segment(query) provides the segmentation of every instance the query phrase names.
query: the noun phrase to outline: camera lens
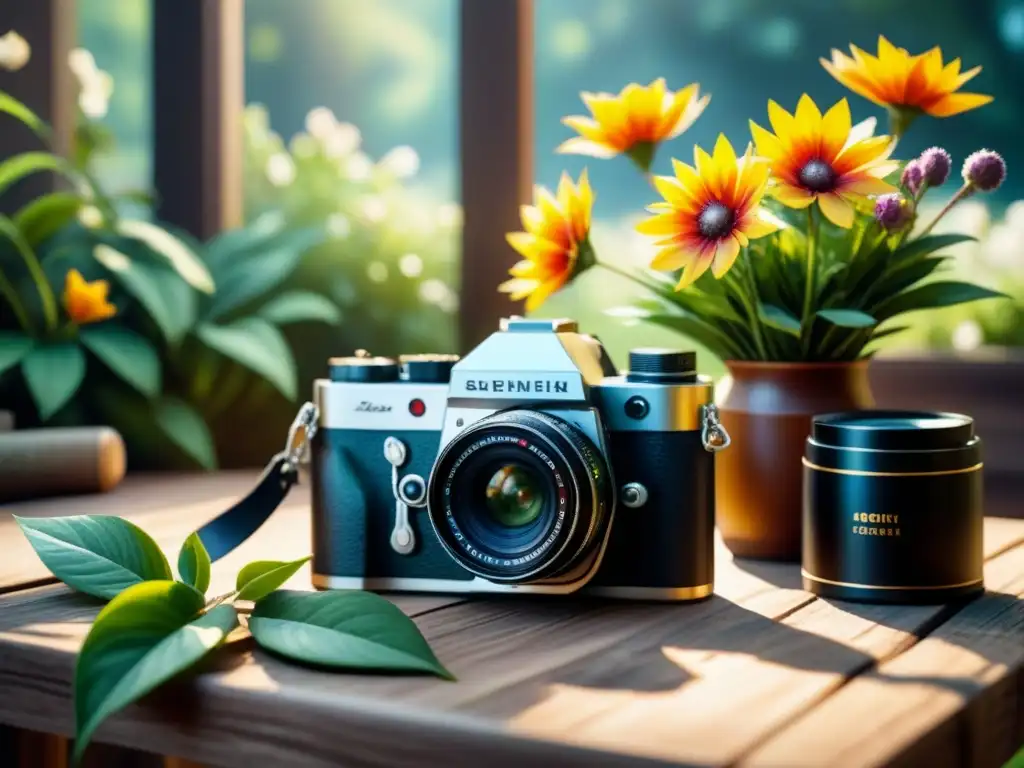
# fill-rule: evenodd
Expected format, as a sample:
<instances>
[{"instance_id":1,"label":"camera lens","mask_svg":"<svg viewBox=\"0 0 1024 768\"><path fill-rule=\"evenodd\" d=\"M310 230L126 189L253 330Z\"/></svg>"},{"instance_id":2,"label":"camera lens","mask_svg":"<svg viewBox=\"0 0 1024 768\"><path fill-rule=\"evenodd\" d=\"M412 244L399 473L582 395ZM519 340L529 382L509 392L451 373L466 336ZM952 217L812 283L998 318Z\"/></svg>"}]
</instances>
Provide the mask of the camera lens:
<instances>
[{"instance_id":1,"label":"camera lens","mask_svg":"<svg viewBox=\"0 0 1024 768\"><path fill-rule=\"evenodd\" d=\"M587 437L572 426L547 414L528 411L509 411L480 420L454 439L439 455L428 485L428 513L437 535L450 554L469 571L493 581L523 583L555 578L572 570L593 554L605 535L612 507L610 478L606 462Z\"/></svg>"},{"instance_id":2,"label":"camera lens","mask_svg":"<svg viewBox=\"0 0 1024 768\"><path fill-rule=\"evenodd\" d=\"M486 507L491 517L497 524L510 529L520 528L533 522L539 517L544 499L538 480L529 469L519 465L506 464L493 474L486 487Z\"/></svg>"}]
</instances>

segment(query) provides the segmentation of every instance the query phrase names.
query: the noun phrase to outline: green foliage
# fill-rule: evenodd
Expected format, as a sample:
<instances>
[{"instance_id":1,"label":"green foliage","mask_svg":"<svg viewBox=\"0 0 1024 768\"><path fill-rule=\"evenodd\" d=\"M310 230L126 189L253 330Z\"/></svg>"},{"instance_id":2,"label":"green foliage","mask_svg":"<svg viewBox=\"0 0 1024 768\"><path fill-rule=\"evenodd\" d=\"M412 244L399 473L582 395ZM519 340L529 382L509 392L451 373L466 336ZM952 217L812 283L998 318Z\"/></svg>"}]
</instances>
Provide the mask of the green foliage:
<instances>
[{"instance_id":1,"label":"green foliage","mask_svg":"<svg viewBox=\"0 0 1024 768\"><path fill-rule=\"evenodd\" d=\"M60 581L77 590L109 601L98 614L78 654L74 679L75 731L75 761L80 762L97 728L107 719L174 678L187 672L228 640L249 603L256 603L246 625L259 646L297 662L342 670L433 674L446 679L455 679L438 660L412 620L386 599L360 591L319 593L278 590L309 558L288 562L258 561L245 566L237 576L235 593L204 600L211 580L211 560L197 533L189 534L178 555L179 581L174 581L168 562L159 547L138 526L116 517L77 516L58 518L15 518L41 560Z\"/></svg>"},{"instance_id":2,"label":"green foliage","mask_svg":"<svg viewBox=\"0 0 1024 768\"><path fill-rule=\"evenodd\" d=\"M257 561L249 564L240 571L236 581L237 599L256 602L262 599L280 587L306 563L312 558L306 557L297 560L288 562L272 561Z\"/></svg>"},{"instance_id":3,"label":"green foliage","mask_svg":"<svg viewBox=\"0 0 1024 768\"><path fill-rule=\"evenodd\" d=\"M425 672L450 680L454 678L438 660L412 621L395 605L381 597L367 592L333 592L311 593L282 590L273 593L257 604L249 620L249 628L258 645L287 658L322 667L363 670Z\"/></svg>"},{"instance_id":4,"label":"green foliage","mask_svg":"<svg viewBox=\"0 0 1024 768\"><path fill-rule=\"evenodd\" d=\"M35 345L23 359L21 366L25 381L38 409L41 419L47 420L64 406L77 392L84 378L86 365L83 351L77 344L70 342Z\"/></svg>"},{"instance_id":5,"label":"green foliage","mask_svg":"<svg viewBox=\"0 0 1024 768\"><path fill-rule=\"evenodd\" d=\"M14 517L44 564L56 577L75 590L103 599L110 599L128 587L143 581L171 579L172 575L166 559L158 546L144 531L126 520L109 516L75 516L51 518Z\"/></svg>"},{"instance_id":6,"label":"green foliage","mask_svg":"<svg viewBox=\"0 0 1024 768\"><path fill-rule=\"evenodd\" d=\"M636 303L637 317L657 325L673 327L708 347L722 359L837 362L853 360L870 353L870 345L903 329L884 324L907 313L1003 296L1000 292L967 283L931 280L947 259L934 255L941 250L972 240L969 236L956 234L928 235L905 241L901 235L886 236L873 221L861 218L850 232L822 222L819 254L809 320L802 321L806 274L806 239L802 230L791 228L752 242L731 270L719 281L707 273L692 286L677 293L669 281L647 282L657 299Z\"/></svg>"},{"instance_id":7,"label":"green foliage","mask_svg":"<svg viewBox=\"0 0 1024 768\"><path fill-rule=\"evenodd\" d=\"M196 532L192 532L183 544L178 557L178 571L180 579L185 583L193 587L204 596L210 585L211 560L203 543Z\"/></svg>"},{"instance_id":8,"label":"green foliage","mask_svg":"<svg viewBox=\"0 0 1024 768\"><path fill-rule=\"evenodd\" d=\"M117 596L98 614L77 658L74 681L76 735L74 757L80 762L93 734L103 721L197 663L224 641L230 631L238 625L237 615L231 606L222 605L202 614L203 596L190 586L172 581L149 581L132 586Z\"/></svg>"}]
</instances>

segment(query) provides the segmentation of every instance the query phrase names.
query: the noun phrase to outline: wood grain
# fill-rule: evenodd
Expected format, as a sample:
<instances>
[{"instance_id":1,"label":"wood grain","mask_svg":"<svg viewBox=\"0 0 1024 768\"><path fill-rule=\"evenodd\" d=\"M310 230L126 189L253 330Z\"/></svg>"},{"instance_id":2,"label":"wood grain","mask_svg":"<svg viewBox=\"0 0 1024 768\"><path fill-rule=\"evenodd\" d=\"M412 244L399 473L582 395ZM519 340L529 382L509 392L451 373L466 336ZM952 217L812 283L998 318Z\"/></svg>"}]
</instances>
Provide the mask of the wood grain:
<instances>
[{"instance_id":1,"label":"wood grain","mask_svg":"<svg viewBox=\"0 0 1024 768\"><path fill-rule=\"evenodd\" d=\"M413 616L443 662L460 678L456 684L430 678L331 674L291 665L242 641L230 644L199 678L174 684L110 720L97 735L98 741L170 755L212 766L456 766L544 764L570 766L695 764L724 766L758 754L872 674L909 656L991 596L956 614L951 608L862 606L819 601L801 590L795 566L735 562L719 548L715 597L699 604L673 606L561 598L458 601L446 596L395 596L396 603ZM54 584L0 596L0 722L68 735L71 731L70 691L74 657L98 608L97 602ZM255 537L214 566L212 592L229 590L239 566L250 559L291 559L309 552L309 517L303 496L298 495ZM1024 521L986 520L987 579L998 588L1023 574ZM155 502L143 526L179 510L174 522L160 522L158 535L177 543L215 511L184 489L174 489L184 495L172 506ZM991 694L1004 706L1002 743L1020 731L1017 702L1022 665L1007 653L1005 675L992 683L1015 693ZM952 704L952 713L936 708L920 726L940 733L971 711ZM882 697L899 698L907 688L885 676ZM956 631L973 637L989 626L979 620ZM309 588L309 571L300 571L288 586ZM978 672L971 683L989 692L988 679ZM769 754L761 765L794 765Z\"/></svg>"},{"instance_id":2,"label":"wood grain","mask_svg":"<svg viewBox=\"0 0 1024 768\"><path fill-rule=\"evenodd\" d=\"M988 564L985 574L989 591L983 598L970 603L908 650L883 662L879 667L851 680L837 693L799 719L750 756L744 766L846 766L864 768L877 765L993 767L1002 766L1024 742L1024 599L1024 548L1019 547Z\"/></svg>"}]
</instances>

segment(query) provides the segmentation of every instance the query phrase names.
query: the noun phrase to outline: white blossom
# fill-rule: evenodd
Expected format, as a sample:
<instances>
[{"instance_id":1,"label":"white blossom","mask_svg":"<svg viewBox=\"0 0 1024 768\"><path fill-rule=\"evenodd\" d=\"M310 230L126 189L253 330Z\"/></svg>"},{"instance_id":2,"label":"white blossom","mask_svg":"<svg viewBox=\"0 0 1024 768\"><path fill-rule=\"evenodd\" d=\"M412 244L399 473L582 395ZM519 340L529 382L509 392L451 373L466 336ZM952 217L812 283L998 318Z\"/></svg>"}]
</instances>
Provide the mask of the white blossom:
<instances>
[{"instance_id":1,"label":"white blossom","mask_svg":"<svg viewBox=\"0 0 1024 768\"><path fill-rule=\"evenodd\" d=\"M370 280L376 283L385 283L388 277L388 270L386 265L380 261L372 261L367 266L367 275Z\"/></svg>"},{"instance_id":2,"label":"white blossom","mask_svg":"<svg viewBox=\"0 0 1024 768\"><path fill-rule=\"evenodd\" d=\"M83 114L92 119L102 119L107 113L114 86L113 79L109 73L98 68L92 54L87 49L75 48L69 54L68 63L79 84L78 104Z\"/></svg>"},{"instance_id":3,"label":"white blossom","mask_svg":"<svg viewBox=\"0 0 1024 768\"><path fill-rule=\"evenodd\" d=\"M346 159L341 168L341 175L353 181L364 181L370 178L373 168L372 162L367 155L361 152L357 152Z\"/></svg>"},{"instance_id":4,"label":"white blossom","mask_svg":"<svg viewBox=\"0 0 1024 768\"><path fill-rule=\"evenodd\" d=\"M296 170L295 165L291 157L287 153L282 152L274 154L268 159L265 170L267 177L271 184L277 187L284 187L289 185L294 181L296 174Z\"/></svg>"},{"instance_id":5,"label":"white blossom","mask_svg":"<svg viewBox=\"0 0 1024 768\"><path fill-rule=\"evenodd\" d=\"M31 54L31 49L27 41L14 30L10 30L0 37L0 68L12 71L16 71L24 67L29 61Z\"/></svg>"},{"instance_id":6,"label":"white blossom","mask_svg":"<svg viewBox=\"0 0 1024 768\"><path fill-rule=\"evenodd\" d=\"M84 227L92 229L98 228L102 226L104 221L102 213L96 206L90 205L86 205L79 209L77 217L79 221Z\"/></svg>"},{"instance_id":7,"label":"white blossom","mask_svg":"<svg viewBox=\"0 0 1024 768\"><path fill-rule=\"evenodd\" d=\"M388 151L379 161L379 165L382 170L397 178L410 178L416 175L420 166L420 158L413 147L405 145L399 145Z\"/></svg>"},{"instance_id":8,"label":"white blossom","mask_svg":"<svg viewBox=\"0 0 1024 768\"><path fill-rule=\"evenodd\" d=\"M387 203L384 199L378 196L370 195L362 197L359 203L359 211L361 216L369 223L378 223L382 221L386 218L388 211Z\"/></svg>"},{"instance_id":9,"label":"white blossom","mask_svg":"<svg viewBox=\"0 0 1024 768\"><path fill-rule=\"evenodd\" d=\"M443 204L438 208L437 215L437 221L439 226L445 229L454 229L462 225L463 212L461 204L452 202Z\"/></svg>"},{"instance_id":10,"label":"white blossom","mask_svg":"<svg viewBox=\"0 0 1024 768\"><path fill-rule=\"evenodd\" d=\"M423 272L423 261L416 253L407 253L400 258L399 263L399 269L402 274L407 277L412 278L418 277Z\"/></svg>"},{"instance_id":11,"label":"white blossom","mask_svg":"<svg viewBox=\"0 0 1024 768\"><path fill-rule=\"evenodd\" d=\"M350 122L337 123L330 133L323 140L325 153L330 157L338 159L351 155L359 149L361 142L361 134L358 128Z\"/></svg>"},{"instance_id":12,"label":"white blossom","mask_svg":"<svg viewBox=\"0 0 1024 768\"><path fill-rule=\"evenodd\" d=\"M334 130L337 123L334 113L329 109L325 107L316 107L307 114L305 121L305 126L308 133L317 139L323 141L329 137Z\"/></svg>"},{"instance_id":13,"label":"white blossom","mask_svg":"<svg viewBox=\"0 0 1024 768\"><path fill-rule=\"evenodd\" d=\"M983 331L977 322L973 320L965 320L956 326L952 334L952 344L957 350L964 351L970 351L978 348L983 343Z\"/></svg>"}]
</instances>

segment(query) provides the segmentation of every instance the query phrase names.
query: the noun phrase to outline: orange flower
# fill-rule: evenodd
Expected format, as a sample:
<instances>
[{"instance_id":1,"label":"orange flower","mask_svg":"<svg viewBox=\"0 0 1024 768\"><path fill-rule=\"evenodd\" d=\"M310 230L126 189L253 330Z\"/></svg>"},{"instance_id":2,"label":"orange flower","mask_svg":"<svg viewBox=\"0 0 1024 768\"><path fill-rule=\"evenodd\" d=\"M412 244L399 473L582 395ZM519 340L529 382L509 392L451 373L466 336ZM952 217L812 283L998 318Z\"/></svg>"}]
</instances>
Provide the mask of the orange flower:
<instances>
[{"instance_id":1,"label":"orange flower","mask_svg":"<svg viewBox=\"0 0 1024 768\"><path fill-rule=\"evenodd\" d=\"M752 239L760 238L777 230L781 224L760 206L769 176L768 163L752 156L750 148L743 158L738 160L733 148L724 135L720 135L710 157L701 147L695 147L695 168L673 159L675 175L671 177L656 177L653 182L665 201L651 205L648 210L657 214L637 225L637 232L662 237L656 244L661 247L650 266L658 270L684 270L676 289L685 288L710 268L716 278L720 278L730 269L740 250Z\"/></svg>"},{"instance_id":2,"label":"orange flower","mask_svg":"<svg viewBox=\"0 0 1024 768\"><path fill-rule=\"evenodd\" d=\"M699 97L699 84L691 84L674 93L667 90L665 80L660 78L645 87L632 82L616 95L605 93L582 93L581 96L593 117L570 116L561 122L581 134L566 141L557 148L557 152L587 155L600 158L607 158L626 153L646 172L649 168L657 145L662 141L679 136L695 122L710 101L710 96Z\"/></svg>"},{"instance_id":3,"label":"orange flower","mask_svg":"<svg viewBox=\"0 0 1024 768\"><path fill-rule=\"evenodd\" d=\"M499 291L511 294L511 298L516 301L526 298L525 309L529 311L536 309L551 295L580 272L593 264L594 260L589 241L589 234L594 196L585 169L576 185L563 173L555 197L544 187L534 187L535 205L521 207L521 218L525 231L507 234L506 238L510 245L525 258L509 269L513 278L500 285Z\"/></svg>"},{"instance_id":4,"label":"orange flower","mask_svg":"<svg viewBox=\"0 0 1024 768\"><path fill-rule=\"evenodd\" d=\"M831 61L820 59L822 66L837 80L852 91L873 102L904 116L900 122L904 128L915 115L924 113L937 117L951 116L985 105L993 100L992 96L973 93L958 93L959 89L981 71L980 65L962 73L960 58L944 65L941 48L935 47L922 54L910 55L906 49L896 47L883 36L879 36L877 57L851 45L852 58L833 48Z\"/></svg>"},{"instance_id":5,"label":"orange flower","mask_svg":"<svg viewBox=\"0 0 1024 768\"><path fill-rule=\"evenodd\" d=\"M107 281L101 279L87 283L78 270L72 269L67 272L63 298L63 302L68 315L72 321L80 325L98 322L113 317L116 313L116 307L107 300L109 288Z\"/></svg>"},{"instance_id":6,"label":"orange flower","mask_svg":"<svg viewBox=\"0 0 1024 768\"><path fill-rule=\"evenodd\" d=\"M866 200L867 196L893 192L896 188L882 179L898 167L898 162L887 160L895 145L889 136L872 137L860 126L853 128L848 103L843 98L823 115L810 97L805 94L800 99L794 116L771 100L768 105L769 118L775 135L751 121L750 125L758 154L771 162L774 183L770 190L771 195L785 205L794 208L805 208L817 200L822 213L836 225L849 229L854 219L854 204Z\"/></svg>"}]
</instances>

